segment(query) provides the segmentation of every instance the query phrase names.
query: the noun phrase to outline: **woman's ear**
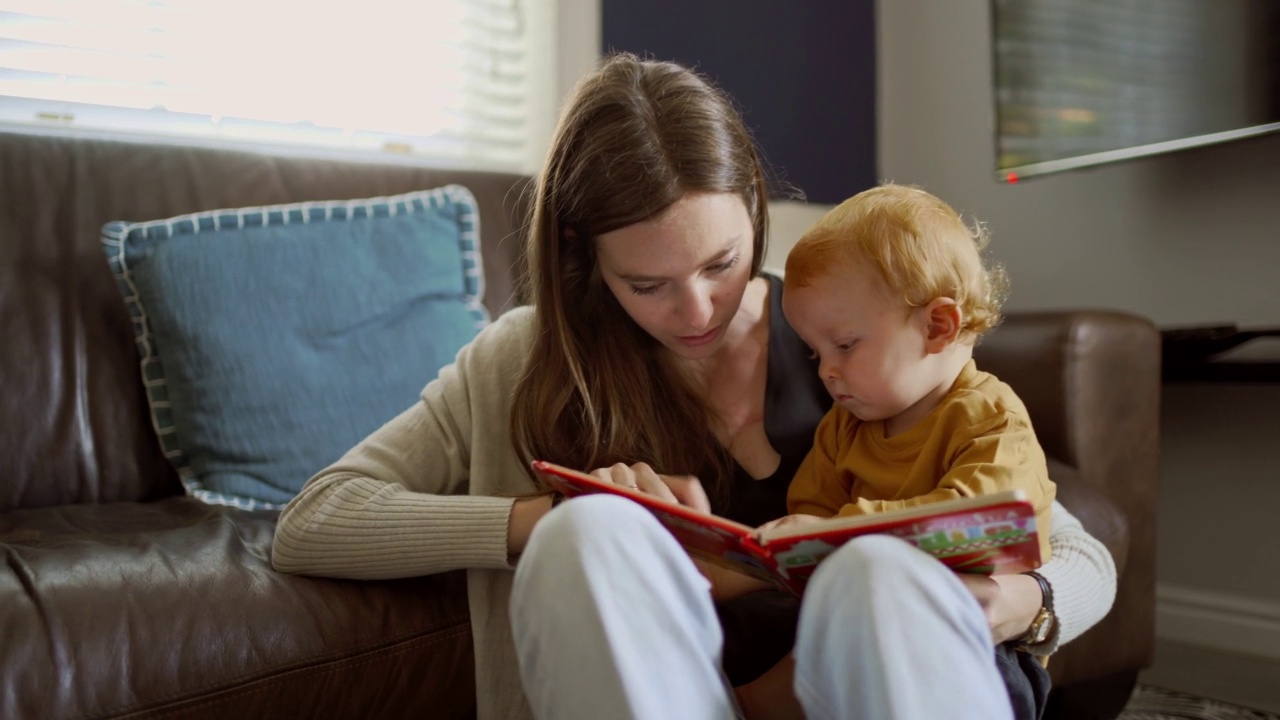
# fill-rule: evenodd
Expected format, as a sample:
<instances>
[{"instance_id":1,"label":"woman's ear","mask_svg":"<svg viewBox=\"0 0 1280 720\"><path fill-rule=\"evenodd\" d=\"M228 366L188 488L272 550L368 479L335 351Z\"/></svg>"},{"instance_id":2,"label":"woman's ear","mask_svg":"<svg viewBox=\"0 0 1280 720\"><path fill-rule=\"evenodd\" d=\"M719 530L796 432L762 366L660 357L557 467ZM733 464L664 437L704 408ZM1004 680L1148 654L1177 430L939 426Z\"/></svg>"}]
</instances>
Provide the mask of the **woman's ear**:
<instances>
[{"instance_id":1,"label":"woman's ear","mask_svg":"<svg viewBox=\"0 0 1280 720\"><path fill-rule=\"evenodd\" d=\"M947 297L938 297L920 309L924 312L926 325L926 351L933 354L941 352L958 340L963 322L962 312L955 300Z\"/></svg>"}]
</instances>

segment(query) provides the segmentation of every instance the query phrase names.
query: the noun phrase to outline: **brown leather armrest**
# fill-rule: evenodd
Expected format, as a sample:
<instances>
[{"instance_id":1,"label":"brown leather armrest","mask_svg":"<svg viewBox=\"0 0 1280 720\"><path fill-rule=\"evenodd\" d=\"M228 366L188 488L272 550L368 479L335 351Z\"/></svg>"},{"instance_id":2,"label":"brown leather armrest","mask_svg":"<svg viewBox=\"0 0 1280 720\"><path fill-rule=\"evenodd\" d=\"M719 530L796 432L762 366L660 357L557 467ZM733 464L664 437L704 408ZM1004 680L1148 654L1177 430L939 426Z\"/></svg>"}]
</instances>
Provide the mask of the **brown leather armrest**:
<instances>
[{"instance_id":1,"label":"brown leather armrest","mask_svg":"<svg viewBox=\"0 0 1280 720\"><path fill-rule=\"evenodd\" d=\"M1106 496L1080 480L1077 472L1068 466L1051 459L1049 463L1049 476L1057 486L1057 499L1078 519L1089 533L1104 544L1113 558L1118 575L1124 575L1128 556L1129 540L1128 520Z\"/></svg>"}]
</instances>

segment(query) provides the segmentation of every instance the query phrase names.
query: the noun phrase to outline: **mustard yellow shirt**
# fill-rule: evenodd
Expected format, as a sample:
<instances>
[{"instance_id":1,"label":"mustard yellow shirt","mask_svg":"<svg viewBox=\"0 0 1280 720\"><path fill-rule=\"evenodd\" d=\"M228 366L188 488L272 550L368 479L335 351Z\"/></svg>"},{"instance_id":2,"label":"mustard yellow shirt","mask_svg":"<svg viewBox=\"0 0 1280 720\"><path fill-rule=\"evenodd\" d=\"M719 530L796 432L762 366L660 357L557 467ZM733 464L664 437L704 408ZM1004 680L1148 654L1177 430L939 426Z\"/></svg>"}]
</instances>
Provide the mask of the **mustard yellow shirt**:
<instances>
[{"instance_id":1,"label":"mustard yellow shirt","mask_svg":"<svg viewBox=\"0 0 1280 720\"><path fill-rule=\"evenodd\" d=\"M884 421L862 422L842 406L834 405L816 429L814 445L793 479L788 492L788 512L830 517L865 514L1012 489L1022 489L1034 504L1043 560L1049 560L1050 509L1057 490L1048 477L1046 457L1036 437L1024 405L1011 388L989 373L979 371L971 359L937 407L915 426L893 437L886 437Z\"/></svg>"}]
</instances>

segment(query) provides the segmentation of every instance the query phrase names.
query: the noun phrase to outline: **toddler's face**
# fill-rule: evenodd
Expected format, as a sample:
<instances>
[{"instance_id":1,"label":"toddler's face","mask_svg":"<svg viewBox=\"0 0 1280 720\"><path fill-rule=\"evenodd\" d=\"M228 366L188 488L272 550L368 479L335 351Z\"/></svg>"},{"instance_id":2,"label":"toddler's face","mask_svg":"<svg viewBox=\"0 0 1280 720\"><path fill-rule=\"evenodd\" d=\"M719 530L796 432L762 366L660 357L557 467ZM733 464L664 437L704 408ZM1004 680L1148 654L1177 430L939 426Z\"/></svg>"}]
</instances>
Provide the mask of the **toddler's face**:
<instances>
[{"instance_id":1,"label":"toddler's face","mask_svg":"<svg viewBox=\"0 0 1280 720\"><path fill-rule=\"evenodd\" d=\"M783 309L788 321L819 360L819 374L833 399L863 421L890 420L906 412L921 401L934 387L926 359L927 325L919 312L909 308L903 300L892 297L877 276L868 269L860 267L841 267L803 287L786 286L783 298Z\"/></svg>"}]
</instances>

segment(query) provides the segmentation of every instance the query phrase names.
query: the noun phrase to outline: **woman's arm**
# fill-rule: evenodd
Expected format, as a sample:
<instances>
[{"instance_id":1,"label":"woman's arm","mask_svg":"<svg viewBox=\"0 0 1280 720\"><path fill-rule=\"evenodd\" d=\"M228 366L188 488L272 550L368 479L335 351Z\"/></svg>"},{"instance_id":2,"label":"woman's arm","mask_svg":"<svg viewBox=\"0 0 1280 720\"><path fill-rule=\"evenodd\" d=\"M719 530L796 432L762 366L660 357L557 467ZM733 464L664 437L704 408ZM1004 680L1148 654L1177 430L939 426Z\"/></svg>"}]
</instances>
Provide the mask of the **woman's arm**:
<instances>
[{"instance_id":1,"label":"woman's arm","mask_svg":"<svg viewBox=\"0 0 1280 720\"><path fill-rule=\"evenodd\" d=\"M1037 655L1049 655L1061 645L1077 637L1102 619L1110 609L1115 597L1117 577L1113 559L1104 545L1085 531L1080 522L1055 500L1053 507L1053 522L1050 536L1051 560L1037 571L1048 581L1053 590L1056 622L1048 639L1044 643L1028 648ZM1032 577L1021 575L987 577L961 574L961 578L978 599L986 614L995 643L1018 638L1026 633L1043 602L1038 584Z\"/></svg>"},{"instance_id":2,"label":"woman's arm","mask_svg":"<svg viewBox=\"0 0 1280 720\"><path fill-rule=\"evenodd\" d=\"M420 401L358 444L332 466L313 476L280 516L273 543L272 562L276 570L334 577L357 578L407 577L470 567L490 568L509 567L509 557L519 552L530 529L545 509L527 502L513 514L514 496L534 490L513 449L508 430L511 392L526 356L533 315L515 309L484 330L422 392Z\"/></svg>"},{"instance_id":3,"label":"woman's arm","mask_svg":"<svg viewBox=\"0 0 1280 720\"><path fill-rule=\"evenodd\" d=\"M1048 655L1094 626L1110 611L1116 595L1117 573L1113 558L1103 543L1088 533L1079 521L1059 503L1053 503L1053 526L1050 537L1052 557L1038 572L1048 581L1053 591L1054 610L1058 620L1046 643L1030 648L1035 654Z\"/></svg>"}]
</instances>

